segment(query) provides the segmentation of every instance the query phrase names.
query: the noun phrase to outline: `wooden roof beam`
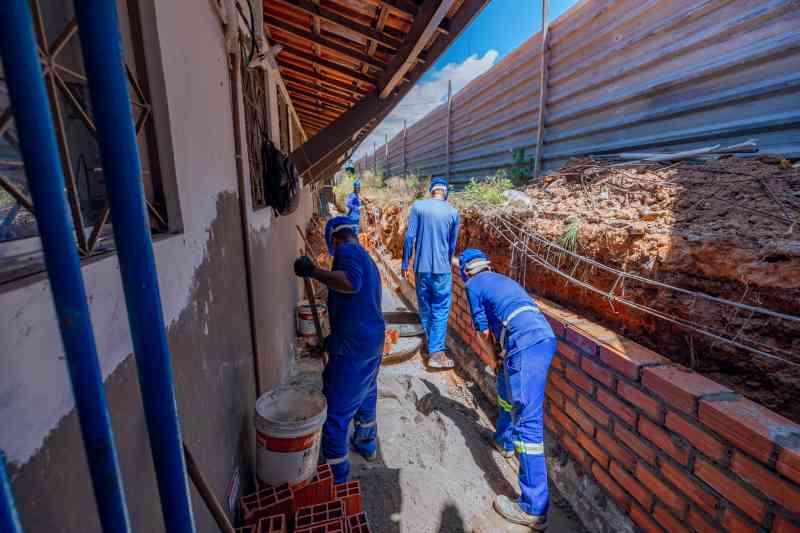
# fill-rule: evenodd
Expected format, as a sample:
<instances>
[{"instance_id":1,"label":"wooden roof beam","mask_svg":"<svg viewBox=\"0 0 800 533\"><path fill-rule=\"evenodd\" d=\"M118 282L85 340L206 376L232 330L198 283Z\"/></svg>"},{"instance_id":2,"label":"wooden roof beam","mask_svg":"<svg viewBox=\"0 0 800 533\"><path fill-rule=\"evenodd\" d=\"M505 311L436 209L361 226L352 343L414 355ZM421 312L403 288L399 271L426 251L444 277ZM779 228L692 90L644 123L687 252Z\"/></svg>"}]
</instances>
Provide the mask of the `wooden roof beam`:
<instances>
[{"instance_id":1,"label":"wooden roof beam","mask_svg":"<svg viewBox=\"0 0 800 533\"><path fill-rule=\"evenodd\" d=\"M328 69L341 75L374 85L376 84L375 78L365 75L354 69L317 56L313 54L298 49L286 44L282 44L282 49L278 57L287 54L309 62L317 66Z\"/></svg>"},{"instance_id":2,"label":"wooden roof beam","mask_svg":"<svg viewBox=\"0 0 800 533\"><path fill-rule=\"evenodd\" d=\"M287 89L290 93L294 93L318 100L325 102L342 109L343 111L348 109L352 105L349 101L342 99L338 99L330 95L323 92L315 92L312 90L308 90L303 87L297 87L287 80L283 80L287 83Z\"/></svg>"},{"instance_id":3,"label":"wooden roof beam","mask_svg":"<svg viewBox=\"0 0 800 533\"><path fill-rule=\"evenodd\" d=\"M283 72L282 77L284 81L292 84L302 89L317 93L329 98L342 100L348 102L356 101L360 99L360 94L349 92L345 90L327 86L315 84L304 79L298 78L290 72Z\"/></svg>"},{"instance_id":4,"label":"wooden roof beam","mask_svg":"<svg viewBox=\"0 0 800 533\"><path fill-rule=\"evenodd\" d=\"M317 16L326 21L340 26L364 38L377 43L393 50L399 49L402 45L402 41L396 38L387 35L374 29L354 21L330 9L317 5L310 0L277 0L283 3L312 16Z\"/></svg>"},{"instance_id":5,"label":"wooden roof beam","mask_svg":"<svg viewBox=\"0 0 800 533\"><path fill-rule=\"evenodd\" d=\"M379 83L381 99L386 99L402 80L407 72L416 65L417 58L453 5L456 0L426 0L414 21L403 45L395 54L386 72Z\"/></svg>"},{"instance_id":6,"label":"wooden roof beam","mask_svg":"<svg viewBox=\"0 0 800 533\"><path fill-rule=\"evenodd\" d=\"M368 93L353 83L349 83L333 78L322 76L314 71L285 61L279 61L279 67L281 71L285 70L306 76L312 79L318 79L323 83L360 95L366 95Z\"/></svg>"},{"instance_id":7,"label":"wooden roof beam","mask_svg":"<svg viewBox=\"0 0 800 533\"><path fill-rule=\"evenodd\" d=\"M379 99L378 90L372 92L307 142L291 155L299 172L304 178L319 168L325 168L329 164L331 156L353 146L353 137L364 132L368 132L393 109L427 70L427 66L419 64L409 71L408 77L410 82L400 87L385 99ZM487 4L489 0L464 0L451 19L451 31L448 36L437 39L428 49L428 65L433 64L452 42Z\"/></svg>"},{"instance_id":8,"label":"wooden roof beam","mask_svg":"<svg viewBox=\"0 0 800 533\"><path fill-rule=\"evenodd\" d=\"M303 29L301 29L283 20L265 14L264 19L266 24L270 27L278 29L294 36L298 38L321 46L322 47L340 54L354 61L368 64L372 67L382 72L386 67L386 64L379 60L342 45L324 37Z\"/></svg>"},{"instance_id":9,"label":"wooden roof beam","mask_svg":"<svg viewBox=\"0 0 800 533\"><path fill-rule=\"evenodd\" d=\"M295 89L286 88L292 98L293 102L297 99L304 102L308 102L313 105L317 105L329 109L338 115L339 114L347 110L349 107L322 99L315 95L311 94Z\"/></svg>"}]
</instances>

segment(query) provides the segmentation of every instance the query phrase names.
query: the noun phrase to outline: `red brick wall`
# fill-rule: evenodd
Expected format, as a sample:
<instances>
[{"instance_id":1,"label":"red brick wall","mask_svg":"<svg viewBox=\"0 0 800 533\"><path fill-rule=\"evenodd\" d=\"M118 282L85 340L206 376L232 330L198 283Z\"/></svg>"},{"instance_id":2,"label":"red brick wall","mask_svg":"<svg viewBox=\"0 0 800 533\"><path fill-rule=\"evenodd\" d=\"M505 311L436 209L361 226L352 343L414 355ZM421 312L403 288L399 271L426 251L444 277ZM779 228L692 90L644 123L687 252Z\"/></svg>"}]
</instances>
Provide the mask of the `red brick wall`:
<instances>
[{"instance_id":1,"label":"red brick wall","mask_svg":"<svg viewBox=\"0 0 800 533\"><path fill-rule=\"evenodd\" d=\"M573 458L594 478L643 531L659 532L767 531L774 533L800 532L800 426L708 379L602 327L546 301L537 300L558 338L558 350L551 367L545 402L545 425ZM489 355L482 353L473 329L461 280L454 274L454 299L449 325L487 364Z\"/></svg>"}]
</instances>

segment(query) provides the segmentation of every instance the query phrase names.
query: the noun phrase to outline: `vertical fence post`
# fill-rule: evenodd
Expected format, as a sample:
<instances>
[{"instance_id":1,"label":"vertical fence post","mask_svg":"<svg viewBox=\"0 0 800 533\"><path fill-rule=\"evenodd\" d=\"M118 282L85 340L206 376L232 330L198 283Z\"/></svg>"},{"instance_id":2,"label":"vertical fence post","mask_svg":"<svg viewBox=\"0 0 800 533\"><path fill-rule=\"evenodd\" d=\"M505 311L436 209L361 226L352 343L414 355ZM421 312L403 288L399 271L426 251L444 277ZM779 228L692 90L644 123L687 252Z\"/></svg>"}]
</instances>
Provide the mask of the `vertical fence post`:
<instances>
[{"instance_id":1,"label":"vertical fence post","mask_svg":"<svg viewBox=\"0 0 800 533\"><path fill-rule=\"evenodd\" d=\"M402 154L403 174L404 178L407 177L407 150L406 146L407 140L407 134L406 121L404 118L403 122L402 143Z\"/></svg>"},{"instance_id":2,"label":"vertical fence post","mask_svg":"<svg viewBox=\"0 0 800 533\"><path fill-rule=\"evenodd\" d=\"M126 302L149 438L158 483L165 529L171 533L194 533L195 529L178 417L170 354L168 348L153 248L145 202L140 163L129 98L127 77L123 62L122 42L119 30L116 3L103 0L74 0L75 10L102 160L117 252Z\"/></svg>"},{"instance_id":3,"label":"vertical fence post","mask_svg":"<svg viewBox=\"0 0 800 533\"><path fill-rule=\"evenodd\" d=\"M22 533L22 528L16 508L13 494L9 478L7 474L5 454L0 450L0 531L7 533Z\"/></svg>"},{"instance_id":4,"label":"vertical fence post","mask_svg":"<svg viewBox=\"0 0 800 533\"><path fill-rule=\"evenodd\" d=\"M545 112L547 97L548 77L549 35L548 6L549 0L542 0L542 18L541 41L541 49L539 101L536 152L534 166L534 178L538 178L541 172L543 152L545 117Z\"/></svg>"},{"instance_id":5,"label":"vertical fence post","mask_svg":"<svg viewBox=\"0 0 800 533\"><path fill-rule=\"evenodd\" d=\"M373 176L377 174L377 155L376 142L373 142Z\"/></svg>"},{"instance_id":6,"label":"vertical fence post","mask_svg":"<svg viewBox=\"0 0 800 533\"><path fill-rule=\"evenodd\" d=\"M450 155L451 149L450 145L451 133L452 103L451 93L452 89L451 80L448 80L447 107L446 134L446 151L445 155L446 161L446 178L449 182L451 175L451 159Z\"/></svg>"},{"instance_id":7,"label":"vertical fence post","mask_svg":"<svg viewBox=\"0 0 800 533\"><path fill-rule=\"evenodd\" d=\"M390 170L390 166L389 155L390 157L389 148L389 142L388 131L385 135L385 163L384 176L391 176Z\"/></svg>"},{"instance_id":8,"label":"vertical fence post","mask_svg":"<svg viewBox=\"0 0 800 533\"><path fill-rule=\"evenodd\" d=\"M75 238L65 195L65 183L54 126L45 89L41 64L33 34L33 22L28 0L6 0L0 16L0 53L36 218L74 397L101 525L106 532L131 531L107 404Z\"/></svg>"}]
</instances>

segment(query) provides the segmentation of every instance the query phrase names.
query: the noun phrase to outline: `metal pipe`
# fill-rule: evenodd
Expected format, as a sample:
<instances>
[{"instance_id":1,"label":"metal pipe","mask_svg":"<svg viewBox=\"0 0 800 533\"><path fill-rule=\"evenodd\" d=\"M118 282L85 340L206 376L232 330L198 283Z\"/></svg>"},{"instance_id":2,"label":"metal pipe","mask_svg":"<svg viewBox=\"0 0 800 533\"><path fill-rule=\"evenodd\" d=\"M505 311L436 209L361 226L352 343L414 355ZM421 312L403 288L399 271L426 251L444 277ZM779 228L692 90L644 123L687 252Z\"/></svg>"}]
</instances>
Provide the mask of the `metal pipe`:
<instances>
[{"instance_id":1,"label":"metal pipe","mask_svg":"<svg viewBox=\"0 0 800 533\"><path fill-rule=\"evenodd\" d=\"M7 533L22 533L22 528L17 511L9 478L7 474L5 454L0 450L0 531Z\"/></svg>"},{"instance_id":2,"label":"metal pipe","mask_svg":"<svg viewBox=\"0 0 800 533\"><path fill-rule=\"evenodd\" d=\"M65 182L34 35L32 18L27 0L10 0L4 3L0 23L0 48L6 80L36 217L74 396L101 524L105 531L130 531L130 527L117 456L86 295L80 269L80 264L65 195Z\"/></svg>"},{"instance_id":3,"label":"metal pipe","mask_svg":"<svg viewBox=\"0 0 800 533\"><path fill-rule=\"evenodd\" d=\"M172 533L194 533L195 527L191 504L168 347L151 236L146 209L139 157L134 129L116 7L116 3L103 0L74 0L83 56L96 123L97 135L106 177L106 185L117 252L126 302L142 397L166 530Z\"/></svg>"}]
</instances>

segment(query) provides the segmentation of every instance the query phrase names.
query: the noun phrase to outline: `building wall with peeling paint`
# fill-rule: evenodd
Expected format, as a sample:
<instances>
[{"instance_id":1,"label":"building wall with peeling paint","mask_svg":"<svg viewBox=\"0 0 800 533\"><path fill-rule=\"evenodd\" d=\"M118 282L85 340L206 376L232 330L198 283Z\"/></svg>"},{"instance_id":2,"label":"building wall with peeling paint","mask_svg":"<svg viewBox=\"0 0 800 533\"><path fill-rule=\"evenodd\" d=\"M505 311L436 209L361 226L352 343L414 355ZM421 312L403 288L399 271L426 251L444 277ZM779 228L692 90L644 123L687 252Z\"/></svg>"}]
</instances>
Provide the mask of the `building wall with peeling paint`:
<instances>
[{"instance_id":1,"label":"building wall with peeling paint","mask_svg":"<svg viewBox=\"0 0 800 533\"><path fill-rule=\"evenodd\" d=\"M184 439L221 502L226 500L231 482L238 468L244 488L252 485L253 434L252 413L256 394L245 276L245 257L236 166L230 86L221 26L210 2L193 4L190 10L185 2L154 2L164 73L175 170L184 232L157 240L154 245ZM100 529L48 282L42 275L0 289L0 447L8 457L17 502L26 531L94 532ZM164 531L142 407L117 259L112 255L82 266L134 531ZM296 225L304 226L311 214L311 197L304 192L301 208L292 216L275 218L270 209L252 210L249 194L245 194L253 260L257 336L262 388L273 387L287 376L294 353L294 308L300 293L290 265L298 247ZM198 531L216 531L202 501L192 487Z\"/></svg>"}]
</instances>

